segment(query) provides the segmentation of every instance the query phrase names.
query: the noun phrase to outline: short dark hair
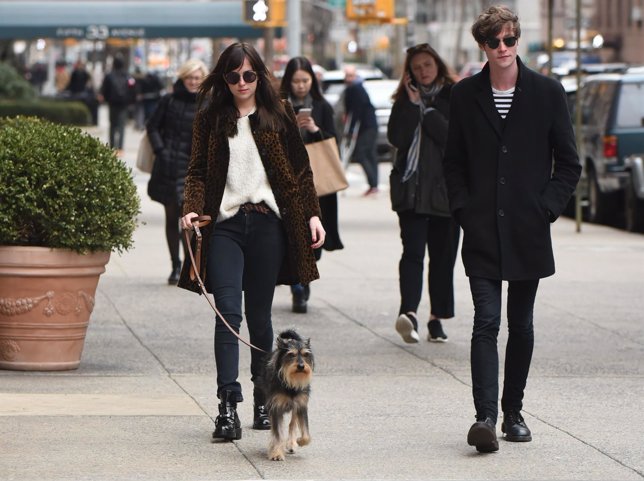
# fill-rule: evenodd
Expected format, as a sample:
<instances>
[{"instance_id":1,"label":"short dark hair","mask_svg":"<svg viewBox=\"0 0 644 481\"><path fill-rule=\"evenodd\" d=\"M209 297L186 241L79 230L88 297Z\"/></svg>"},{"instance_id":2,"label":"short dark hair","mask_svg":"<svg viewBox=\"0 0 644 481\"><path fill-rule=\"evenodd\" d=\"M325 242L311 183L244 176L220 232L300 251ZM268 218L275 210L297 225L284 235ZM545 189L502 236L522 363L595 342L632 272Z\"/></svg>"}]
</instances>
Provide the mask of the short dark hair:
<instances>
[{"instance_id":1,"label":"short dark hair","mask_svg":"<svg viewBox=\"0 0 644 481\"><path fill-rule=\"evenodd\" d=\"M487 39L496 37L508 23L512 24L512 28L516 37L519 38L521 34L520 24L517 15L507 7L502 5L492 5L482 12L472 26L471 31L474 38L479 45L483 45Z\"/></svg>"},{"instance_id":2,"label":"short dark hair","mask_svg":"<svg viewBox=\"0 0 644 481\"><path fill-rule=\"evenodd\" d=\"M284 74L281 81L280 90L282 97L287 98L292 95L291 82L295 73L300 70L307 72L312 77L312 83L310 93L313 99L318 100L322 100L323 98L317 76L316 75L308 58L302 56L291 58L285 68Z\"/></svg>"}]
</instances>

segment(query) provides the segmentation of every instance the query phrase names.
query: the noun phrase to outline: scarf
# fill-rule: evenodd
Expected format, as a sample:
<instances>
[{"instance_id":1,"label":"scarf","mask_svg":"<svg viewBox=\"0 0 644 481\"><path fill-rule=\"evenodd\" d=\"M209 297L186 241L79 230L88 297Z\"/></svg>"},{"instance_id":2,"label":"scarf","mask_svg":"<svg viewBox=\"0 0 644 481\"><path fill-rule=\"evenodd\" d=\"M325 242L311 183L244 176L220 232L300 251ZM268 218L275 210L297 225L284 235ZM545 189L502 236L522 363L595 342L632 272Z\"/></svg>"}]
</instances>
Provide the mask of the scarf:
<instances>
[{"instance_id":1,"label":"scarf","mask_svg":"<svg viewBox=\"0 0 644 481\"><path fill-rule=\"evenodd\" d=\"M410 179L417 170L420 151L421 129L423 118L429 112L436 109L428 105L432 105L436 96L442 88L442 83L433 83L428 86L419 85L420 101L418 104L419 110L419 118L409 150L408 150L406 166L401 182L405 182Z\"/></svg>"}]
</instances>

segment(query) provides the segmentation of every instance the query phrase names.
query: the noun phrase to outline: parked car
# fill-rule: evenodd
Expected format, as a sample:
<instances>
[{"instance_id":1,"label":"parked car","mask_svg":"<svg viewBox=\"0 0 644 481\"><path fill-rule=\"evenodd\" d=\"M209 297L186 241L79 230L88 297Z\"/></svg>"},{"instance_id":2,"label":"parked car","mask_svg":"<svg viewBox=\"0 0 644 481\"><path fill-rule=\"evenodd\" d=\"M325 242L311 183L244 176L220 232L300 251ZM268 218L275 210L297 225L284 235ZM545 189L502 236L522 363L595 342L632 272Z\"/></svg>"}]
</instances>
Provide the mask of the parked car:
<instances>
[{"instance_id":1,"label":"parked car","mask_svg":"<svg viewBox=\"0 0 644 481\"><path fill-rule=\"evenodd\" d=\"M391 97L398 85L398 80L384 79L378 80L365 80L363 84L375 109L378 126L377 146L377 150L379 161L390 161L393 159L394 147L390 145L387 139L387 127L393 102ZM335 84L329 86L325 98L330 102L334 109L336 124L336 130L339 136L342 136L344 129L344 106L343 95L345 84Z\"/></svg>"},{"instance_id":2,"label":"parked car","mask_svg":"<svg viewBox=\"0 0 644 481\"><path fill-rule=\"evenodd\" d=\"M627 227L634 229L641 224L641 213L637 203L628 204L636 208L626 208L625 202L630 198L626 195L633 186L638 186L643 177L641 155L644 144L644 73L625 73L592 75L585 78L577 94L580 98L581 117L580 144L580 154L583 170L580 186L582 197L586 202L585 218L590 221L614 223L619 216L625 215Z\"/></svg>"}]
</instances>

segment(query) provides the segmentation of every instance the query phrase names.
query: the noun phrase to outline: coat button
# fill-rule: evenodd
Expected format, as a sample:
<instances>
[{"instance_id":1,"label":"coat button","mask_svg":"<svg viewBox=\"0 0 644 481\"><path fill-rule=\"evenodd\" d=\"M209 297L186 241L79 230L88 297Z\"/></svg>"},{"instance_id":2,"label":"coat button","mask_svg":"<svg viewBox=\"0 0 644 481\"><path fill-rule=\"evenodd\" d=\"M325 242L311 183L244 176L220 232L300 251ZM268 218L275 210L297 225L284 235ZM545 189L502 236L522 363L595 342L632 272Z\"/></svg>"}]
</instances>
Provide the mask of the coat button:
<instances>
[{"instance_id":1,"label":"coat button","mask_svg":"<svg viewBox=\"0 0 644 481\"><path fill-rule=\"evenodd\" d=\"M504 154L508 152L507 148L504 144L501 148L502 153L504 153Z\"/></svg>"},{"instance_id":2,"label":"coat button","mask_svg":"<svg viewBox=\"0 0 644 481\"><path fill-rule=\"evenodd\" d=\"M504 210L503 209L499 209L498 211L498 215L501 217L502 217L506 214L504 214Z\"/></svg>"},{"instance_id":3,"label":"coat button","mask_svg":"<svg viewBox=\"0 0 644 481\"><path fill-rule=\"evenodd\" d=\"M499 182L501 185L505 185L506 181L505 177L500 177Z\"/></svg>"}]
</instances>

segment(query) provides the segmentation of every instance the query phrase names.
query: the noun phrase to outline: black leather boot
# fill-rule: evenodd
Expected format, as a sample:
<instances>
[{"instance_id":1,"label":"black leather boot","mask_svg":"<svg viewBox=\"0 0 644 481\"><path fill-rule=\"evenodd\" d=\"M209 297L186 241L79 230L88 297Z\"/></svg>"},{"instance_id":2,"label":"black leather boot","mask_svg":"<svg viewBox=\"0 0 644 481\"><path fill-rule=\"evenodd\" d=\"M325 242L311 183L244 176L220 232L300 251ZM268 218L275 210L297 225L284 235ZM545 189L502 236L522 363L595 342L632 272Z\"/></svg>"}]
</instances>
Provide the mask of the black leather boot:
<instances>
[{"instance_id":1,"label":"black leather boot","mask_svg":"<svg viewBox=\"0 0 644 481\"><path fill-rule=\"evenodd\" d=\"M504 413L501 427L502 431L505 435L505 440L513 442L530 442L532 439L531 432L519 411L509 411Z\"/></svg>"},{"instance_id":2,"label":"black leather boot","mask_svg":"<svg viewBox=\"0 0 644 481\"><path fill-rule=\"evenodd\" d=\"M263 392L259 387L255 387L253 392L254 400L254 407L253 430L268 430L271 428L270 421L267 410L265 400L265 396Z\"/></svg>"},{"instance_id":3,"label":"black leather boot","mask_svg":"<svg viewBox=\"0 0 644 481\"><path fill-rule=\"evenodd\" d=\"M291 286L292 298L292 312L297 313L307 313L307 297L304 285L298 284L295 285Z\"/></svg>"},{"instance_id":4,"label":"black leather boot","mask_svg":"<svg viewBox=\"0 0 644 481\"><path fill-rule=\"evenodd\" d=\"M220 395L220 402L218 407L219 413L215 421L215 430L212 435L213 439L222 439L231 441L241 439L242 433L241 424L236 410L237 402L237 393L232 391L223 391Z\"/></svg>"},{"instance_id":5,"label":"black leather boot","mask_svg":"<svg viewBox=\"0 0 644 481\"><path fill-rule=\"evenodd\" d=\"M180 277L181 267L181 261L179 260L175 260L174 262L173 260L173 265L171 273L168 279L168 284L171 285L176 285L178 282Z\"/></svg>"}]
</instances>

